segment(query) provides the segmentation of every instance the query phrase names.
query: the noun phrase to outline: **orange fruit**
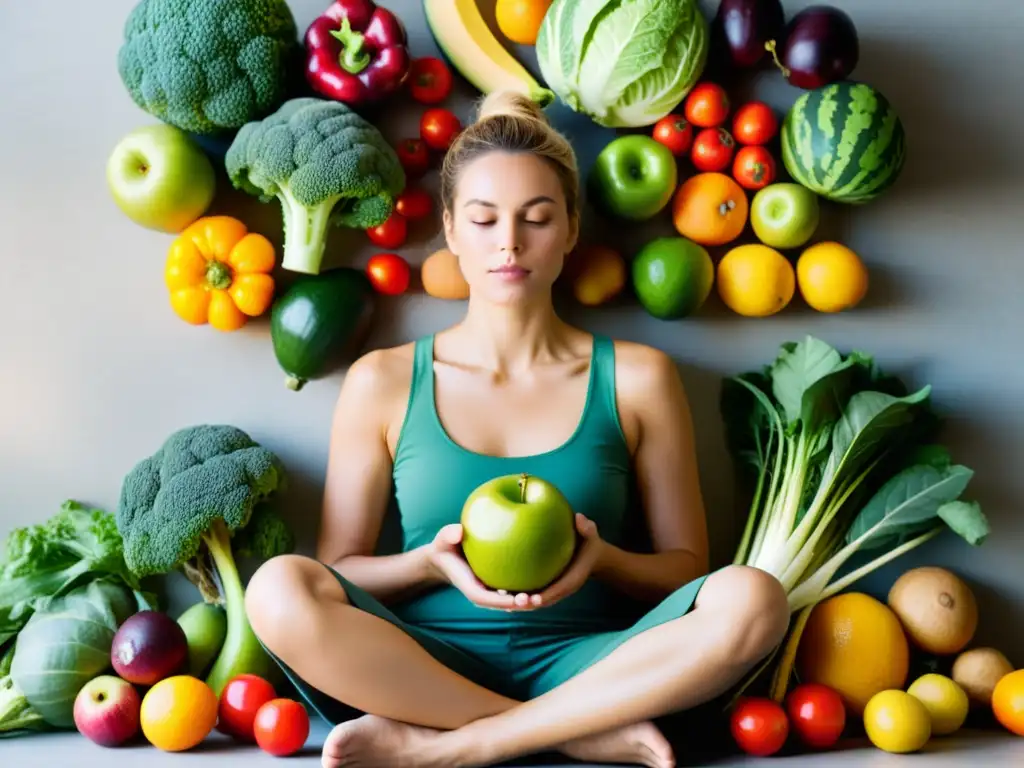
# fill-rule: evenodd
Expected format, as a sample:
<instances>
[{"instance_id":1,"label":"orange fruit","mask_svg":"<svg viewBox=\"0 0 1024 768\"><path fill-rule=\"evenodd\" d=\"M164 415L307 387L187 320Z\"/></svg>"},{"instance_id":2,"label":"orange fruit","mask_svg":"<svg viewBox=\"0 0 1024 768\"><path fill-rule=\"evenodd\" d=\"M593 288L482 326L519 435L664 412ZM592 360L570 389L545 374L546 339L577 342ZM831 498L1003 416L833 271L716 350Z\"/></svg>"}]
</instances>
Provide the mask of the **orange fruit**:
<instances>
[{"instance_id":1,"label":"orange fruit","mask_svg":"<svg viewBox=\"0 0 1024 768\"><path fill-rule=\"evenodd\" d=\"M872 697L883 691L904 688L909 672L909 644L899 619L888 606L871 596L861 593L844 593L829 598L815 606L808 620L797 651L796 667L801 681L817 683L831 687L839 693L849 711L860 717Z\"/></svg>"},{"instance_id":2,"label":"orange fruit","mask_svg":"<svg viewBox=\"0 0 1024 768\"><path fill-rule=\"evenodd\" d=\"M552 0L497 0L495 11L497 25L502 34L512 42L525 45L535 45L541 23L551 4Z\"/></svg>"},{"instance_id":3,"label":"orange fruit","mask_svg":"<svg viewBox=\"0 0 1024 768\"><path fill-rule=\"evenodd\" d=\"M675 227L680 234L704 246L724 245L736 239L742 232L748 219L749 203L745 192L733 178L722 173L709 172L693 175L678 187L674 195L672 206L672 218Z\"/></svg>"},{"instance_id":4,"label":"orange fruit","mask_svg":"<svg viewBox=\"0 0 1024 768\"><path fill-rule=\"evenodd\" d=\"M822 242L811 246L803 251L797 261L796 273L800 292L807 304L817 311L828 313L839 312L856 307L866 295L869 281L867 269L856 253L844 245L834 242Z\"/></svg>"},{"instance_id":5,"label":"orange fruit","mask_svg":"<svg viewBox=\"0 0 1024 768\"><path fill-rule=\"evenodd\" d=\"M992 706L993 712L998 722L1009 731L1020 736L1024 736L1024 669L1019 669L1002 677L996 685L992 694Z\"/></svg>"},{"instance_id":6,"label":"orange fruit","mask_svg":"<svg viewBox=\"0 0 1024 768\"><path fill-rule=\"evenodd\" d=\"M184 751L195 747L211 733L217 722L218 712L218 698L210 686L197 678L187 675L179 675L163 679L148 690L142 701L140 715L140 725L146 739L157 748L170 752Z\"/></svg>"},{"instance_id":7,"label":"orange fruit","mask_svg":"<svg viewBox=\"0 0 1024 768\"><path fill-rule=\"evenodd\" d=\"M732 248L719 262L716 280L719 295L725 304L738 314L750 317L761 317L775 314L787 306L794 295L796 282L792 265L780 252L761 244L748 244Z\"/></svg>"}]
</instances>

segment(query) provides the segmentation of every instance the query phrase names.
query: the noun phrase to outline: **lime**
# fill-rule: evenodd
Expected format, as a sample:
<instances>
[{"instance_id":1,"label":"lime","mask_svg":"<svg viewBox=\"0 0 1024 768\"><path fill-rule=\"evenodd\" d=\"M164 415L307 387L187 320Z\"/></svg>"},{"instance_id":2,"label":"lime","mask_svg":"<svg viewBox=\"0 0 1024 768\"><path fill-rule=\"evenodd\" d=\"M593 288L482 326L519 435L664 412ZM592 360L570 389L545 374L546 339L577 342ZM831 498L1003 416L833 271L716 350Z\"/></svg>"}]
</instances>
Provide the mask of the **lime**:
<instances>
[{"instance_id":1,"label":"lime","mask_svg":"<svg viewBox=\"0 0 1024 768\"><path fill-rule=\"evenodd\" d=\"M706 249L691 240L681 237L665 237L653 240L643 247L635 257L632 264L632 281L637 298L648 313L660 319L678 319L693 314L701 307L709 295L714 281L714 266Z\"/></svg>"},{"instance_id":2,"label":"lime","mask_svg":"<svg viewBox=\"0 0 1024 768\"><path fill-rule=\"evenodd\" d=\"M913 682L906 692L923 702L931 718L931 730L934 735L946 735L956 732L963 724L969 711L969 700L965 691L953 680L943 675L931 673L923 675Z\"/></svg>"},{"instance_id":3,"label":"lime","mask_svg":"<svg viewBox=\"0 0 1024 768\"><path fill-rule=\"evenodd\" d=\"M863 720L866 733L871 742L880 749L892 753L905 753L916 752L925 746L931 736L931 719L928 710L921 701L908 693L897 689L888 689L875 694L868 702L863 715Z\"/></svg>"}]
</instances>

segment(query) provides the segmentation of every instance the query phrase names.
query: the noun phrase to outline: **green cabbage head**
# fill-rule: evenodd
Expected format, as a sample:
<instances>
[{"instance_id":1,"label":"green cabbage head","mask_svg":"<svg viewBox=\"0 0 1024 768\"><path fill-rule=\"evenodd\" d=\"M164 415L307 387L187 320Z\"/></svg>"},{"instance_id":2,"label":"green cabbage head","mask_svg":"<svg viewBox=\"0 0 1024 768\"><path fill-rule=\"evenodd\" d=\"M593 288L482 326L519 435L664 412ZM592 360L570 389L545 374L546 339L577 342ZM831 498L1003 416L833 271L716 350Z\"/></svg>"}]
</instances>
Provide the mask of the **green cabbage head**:
<instances>
[{"instance_id":1,"label":"green cabbage head","mask_svg":"<svg viewBox=\"0 0 1024 768\"><path fill-rule=\"evenodd\" d=\"M613 128L651 125L674 109L698 81L708 59L709 25L696 0L554 0L542 22L536 43L539 66L548 86L573 110L587 115L600 125Z\"/></svg>"}]
</instances>

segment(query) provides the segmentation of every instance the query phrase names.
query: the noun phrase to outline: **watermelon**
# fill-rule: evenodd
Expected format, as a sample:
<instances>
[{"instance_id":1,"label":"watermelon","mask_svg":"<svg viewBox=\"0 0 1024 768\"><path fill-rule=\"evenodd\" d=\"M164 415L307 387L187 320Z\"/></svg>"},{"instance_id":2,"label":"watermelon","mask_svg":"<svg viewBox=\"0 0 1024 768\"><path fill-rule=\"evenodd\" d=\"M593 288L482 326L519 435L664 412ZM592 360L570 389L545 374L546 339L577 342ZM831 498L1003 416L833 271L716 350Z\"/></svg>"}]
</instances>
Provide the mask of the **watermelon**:
<instances>
[{"instance_id":1,"label":"watermelon","mask_svg":"<svg viewBox=\"0 0 1024 768\"><path fill-rule=\"evenodd\" d=\"M843 80L809 91L799 96L784 118L780 131L783 164L793 180L829 200L850 204L863 204L875 199L894 184L905 163L906 143L904 128L894 108L882 93L866 84Z\"/></svg>"}]
</instances>

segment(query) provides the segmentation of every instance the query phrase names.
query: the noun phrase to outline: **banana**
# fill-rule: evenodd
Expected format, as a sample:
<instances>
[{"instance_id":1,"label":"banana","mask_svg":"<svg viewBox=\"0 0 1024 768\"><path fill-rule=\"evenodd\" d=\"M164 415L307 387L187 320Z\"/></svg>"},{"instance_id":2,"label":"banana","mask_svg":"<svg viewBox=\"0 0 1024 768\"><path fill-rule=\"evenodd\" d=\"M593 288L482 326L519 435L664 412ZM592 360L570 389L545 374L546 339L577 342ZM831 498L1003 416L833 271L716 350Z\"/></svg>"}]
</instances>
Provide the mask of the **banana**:
<instances>
[{"instance_id":1,"label":"banana","mask_svg":"<svg viewBox=\"0 0 1024 768\"><path fill-rule=\"evenodd\" d=\"M523 93L544 108L555 100L554 92L541 85L525 67L503 47L484 19L475 0L424 0L424 9L427 23L436 42L453 67L468 81L485 94L498 90L509 89Z\"/></svg>"}]
</instances>

